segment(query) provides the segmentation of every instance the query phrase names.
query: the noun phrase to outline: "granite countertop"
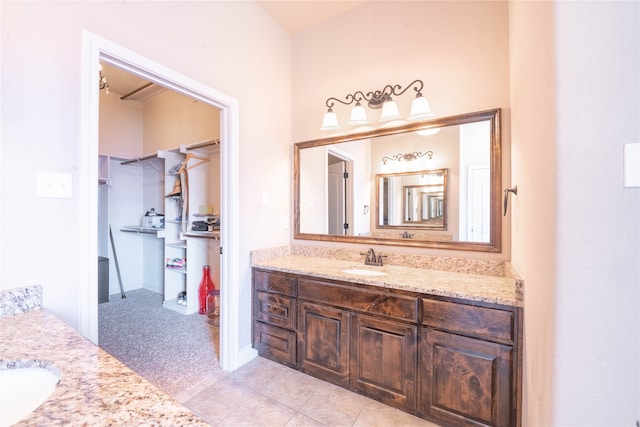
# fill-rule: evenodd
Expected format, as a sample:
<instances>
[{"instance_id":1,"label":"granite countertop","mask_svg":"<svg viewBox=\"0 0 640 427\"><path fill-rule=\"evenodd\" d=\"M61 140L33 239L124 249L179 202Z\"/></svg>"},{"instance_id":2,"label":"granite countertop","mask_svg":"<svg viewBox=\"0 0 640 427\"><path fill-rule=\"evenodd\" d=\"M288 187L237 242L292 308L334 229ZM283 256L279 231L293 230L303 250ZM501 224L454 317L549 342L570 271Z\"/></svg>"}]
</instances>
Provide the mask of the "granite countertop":
<instances>
[{"instance_id":1,"label":"granite countertop","mask_svg":"<svg viewBox=\"0 0 640 427\"><path fill-rule=\"evenodd\" d=\"M16 425L25 425L121 426L125 425L146 426L204 426L208 425L175 400L145 380L107 353L83 337L51 313L43 309L36 309L25 313L0 318L0 362L37 360L46 362L60 373L60 382L53 394L39 407Z\"/></svg>"},{"instance_id":2,"label":"granite countertop","mask_svg":"<svg viewBox=\"0 0 640 427\"><path fill-rule=\"evenodd\" d=\"M315 277L417 292L435 295L446 296L519 307L523 307L522 283L514 278L482 275L434 270L393 265L375 266L368 266L358 262L337 259L294 255L287 255L269 259L253 261L252 266L272 270L306 275ZM382 276L368 276L342 272L347 269L372 270L387 273Z\"/></svg>"}]
</instances>

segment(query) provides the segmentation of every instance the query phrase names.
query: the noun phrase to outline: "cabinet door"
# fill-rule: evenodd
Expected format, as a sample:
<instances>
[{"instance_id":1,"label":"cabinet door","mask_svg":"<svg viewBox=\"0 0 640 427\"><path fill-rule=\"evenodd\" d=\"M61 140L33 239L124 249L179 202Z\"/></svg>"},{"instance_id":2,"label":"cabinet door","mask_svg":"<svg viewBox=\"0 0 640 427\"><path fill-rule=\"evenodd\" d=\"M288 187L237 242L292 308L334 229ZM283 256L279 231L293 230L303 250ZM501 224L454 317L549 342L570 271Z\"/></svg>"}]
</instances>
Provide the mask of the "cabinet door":
<instances>
[{"instance_id":1,"label":"cabinet door","mask_svg":"<svg viewBox=\"0 0 640 427\"><path fill-rule=\"evenodd\" d=\"M511 381L512 347L434 330L423 327L421 334L420 354L421 360L420 381L419 413L431 419L439 420L451 425L504 426L515 425L515 420L511 420Z\"/></svg>"},{"instance_id":2,"label":"cabinet door","mask_svg":"<svg viewBox=\"0 0 640 427\"><path fill-rule=\"evenodd\" d=\"M417 326L379 319L362 315L354 315L352 321L351 344L351 359L350 374L351 384L356 390L390 405L413 411L415 407L416 397L417 343Z\"/></svg>"},{"instance_id":3,"label":"cabinet door","mask_svg":"<svg viewBox=\"0 0 640 427\"><path fill-rule=\"evenodd\" d=\"M344 385L348 383L349 377L349 313L336 308L317 305L302 301L299 305L298 340L298 362L303 371L322 379L337 384Z\"/></svg>"}]
</instances>

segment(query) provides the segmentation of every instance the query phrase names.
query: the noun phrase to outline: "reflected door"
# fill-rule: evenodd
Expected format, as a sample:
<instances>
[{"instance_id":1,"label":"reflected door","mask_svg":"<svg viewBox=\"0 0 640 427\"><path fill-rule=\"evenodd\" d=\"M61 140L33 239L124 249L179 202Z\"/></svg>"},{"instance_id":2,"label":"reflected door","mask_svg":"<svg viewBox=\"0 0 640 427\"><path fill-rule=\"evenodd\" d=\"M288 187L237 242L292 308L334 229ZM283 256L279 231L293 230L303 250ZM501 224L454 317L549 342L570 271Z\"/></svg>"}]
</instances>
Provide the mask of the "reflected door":
<instances>
[{"instance_id":1,"label":"reflected door","mask_svg":"<svg viewBox=\"0 0 640 427\"><path fill-rule=\"evenodd\" d=\"M329 234L345 234L344 223L345 225L345 198L346 194L345 189L345 178L343 177L346 170L346 162L340 161L329 165L328 166L328 228Z\"/></svg>"},{"instance_id":2,"label":"reflected door","mask_svg":"<svg viewBox=\"0 0 640 427\"><path fill-rule=\"evenodd\" d=\"M490 178L490 169L484 168L469 168L469 216L468 221L469 227L468 240L474 242L489 242L490 238L490 187L491 183Z\"/></svg>"}]
</instances>

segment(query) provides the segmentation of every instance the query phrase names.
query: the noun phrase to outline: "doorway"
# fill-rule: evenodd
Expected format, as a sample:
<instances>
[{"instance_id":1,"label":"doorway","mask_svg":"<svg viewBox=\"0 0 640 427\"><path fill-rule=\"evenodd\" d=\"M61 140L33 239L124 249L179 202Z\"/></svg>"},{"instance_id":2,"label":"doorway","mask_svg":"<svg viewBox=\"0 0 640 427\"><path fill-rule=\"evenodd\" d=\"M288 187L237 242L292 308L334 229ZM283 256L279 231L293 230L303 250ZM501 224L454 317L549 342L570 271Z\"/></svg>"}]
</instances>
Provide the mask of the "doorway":
<instances>
[{"instance_id":1,"label":"doorway","mask_svg":"<svg viewBox=\"0 0 640 427\"><path fill-rule=\"evenodd\" d=\"M85 32L83 36L82 109L82 139L79 172L79 202L81 213L80 234L84 236L80 244L82 248L82 257L79 261L79 273L78 302L80 309L80 332L94 343L98 344L98 313L97 306L98 294L97 241L98 193L96 182L98 175L98 140L99 100L97 73L99 62L103 61L159 85L215 107L221 111L220 139L225 143L221 144L220 161L220 174L225 177L220 186L220 215L224 218L239 218L237 193L230 189L237 188L239 177L237 161L238 153L238 102L224 94L91 33ZM241 283L237 267L239 255L237 248L239 225L229 220L221 234L221 246L228 248L221 259L221 271L220 286L224 289L221 293L220 364L222 369L233 371L243 363L240 359L238 344L238 322L232 320L238 317L239 287L224 286L228 283Z\"/></svg>"},{"instance_id":2,"label":"doorway","mask_svg":"<svg viewBox=\"0 0 640 427\"><path fill-rule=\"evenodd\" d=\"M339 153L332 150L327 150L327 221L328 233L334 235L353 235L354 226L353 221L353 159L343 153Z\"/></svg>"}]
</instances>

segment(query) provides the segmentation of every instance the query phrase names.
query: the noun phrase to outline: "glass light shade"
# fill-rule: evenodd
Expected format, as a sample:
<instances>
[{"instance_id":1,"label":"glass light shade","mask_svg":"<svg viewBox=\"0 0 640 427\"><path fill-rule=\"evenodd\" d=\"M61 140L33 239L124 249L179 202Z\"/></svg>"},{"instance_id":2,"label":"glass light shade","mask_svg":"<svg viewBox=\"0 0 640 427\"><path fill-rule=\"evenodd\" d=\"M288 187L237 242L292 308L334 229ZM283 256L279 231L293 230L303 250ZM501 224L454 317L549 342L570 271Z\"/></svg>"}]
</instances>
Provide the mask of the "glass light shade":
<instances>
[{"instance_id":1,"label":"glass light shade","mask_svg":"<svg viewBox=\"0 0 640 427\"><path fill-rule=\"evenodd\" d=\"M380 119L381 123L382 122L399 119L401 118L397 105L392 99L390 99L384 103L382 107L382 111Z\"/></svg>"},{"instance_id":2,"label":"glass light shade","mask_svg":"<svg viewBox=\"0 0 640 427\"><path fill-rule=\"evenodd\" d=\"M413 121L425 119L433 116L430 107L428 100L422 95L418 95L412 102L410 114L407 120Z\"/></svg>"},{"instance_id":3,"label":"glass light shade","mask_svg":"<svg viewBox=\"0 0 640 427\"><path fill-rule=\"evenodd\" d=\"M348 123L350 125L361 125L369 123L366 116L366 112L363 106L358 103L351 111L350 119Z\"/></svg>"},{"instance_id":4,"label":"glass light shade","mask_svg":"<svg viewBox=\"0 0 640 427\"><path fill-rule=\"evenodd\" d=\"M338 123L337 115L333 112L330 109L324 116L322 125L320 129L323 130L330 130L339 129L340 127Z\"/></svg>"}]
</instances>

